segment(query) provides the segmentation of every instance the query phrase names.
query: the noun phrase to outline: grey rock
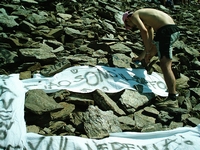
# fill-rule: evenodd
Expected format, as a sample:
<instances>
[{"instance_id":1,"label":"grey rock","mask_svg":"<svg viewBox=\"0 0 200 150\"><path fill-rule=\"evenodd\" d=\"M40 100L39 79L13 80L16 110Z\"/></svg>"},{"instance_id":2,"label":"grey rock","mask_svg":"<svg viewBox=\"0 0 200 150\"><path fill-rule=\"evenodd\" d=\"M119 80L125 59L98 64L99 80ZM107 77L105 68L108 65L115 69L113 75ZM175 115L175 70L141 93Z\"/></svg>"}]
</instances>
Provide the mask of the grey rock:
<instances>
[{"instance_id":1,"label":"grey rock","mask_svg":"<svg viewBox=\"0 0 200 150\"><path fill-rule=\"evenodd\" d=\"M10 51L4 48L0 48L0 66L6 65L9 64L13 64L17 62L17 59L19 62L18 56L16 52Z\"/></svg>"},{"instance_id":2,"label":"grey rock","mask_svg":"<svg viewBox=\"0 0 200 150\"><path fill-rule=\"evenodd\" d=\"M25 21L23 21L19 24L19 28L21 28L21 30L26 32L29 33L30 33L36 29L36 28L37 27L32 24L24 20Z\"/></svg>"},{"instance_id":3,"label":"grey rock","mask_svg":"<svg viewBox=\"0 0 200 150\"><path fill-rule=\"evenodd\" d=\"M40 129L41 128L35 125L31 125L26 127L27 129L27 133L31 132L34 133L39 133Z\"/></svg>"},{"instance_id":4,"label":"grey rock","mask_svg":"<svg viewBox=\"0 0 200 150\"><path fill-rule=\"evenodd\" d=\"M198 126L196 125L200 124L200 119L195 117L190 117L189 116L188 121L191 126Z\"/></svg>"},{"instance_id":5,"label":"grey rock","mask_svg":"<svg viewBox=\"0 0 200 150\"><path fill-rule=\"evenodd\" d=\"M135 120L132 120L134 119L128 116L120 116L122 117L118 117L118 121L120 122L120 128L124 131L131 131L135 130Z\"/></svg>"},{"instance_id":6,"label":"grey rock","mask_svg":"<svg viewBox=\"0 0 200 150\"><path fill-rule=\"evenodd\" d=\"M200 88L190 88L191 94L195 96L197 98L199 98L200 96Z\"/></svg>"},{"instance_id":7,"label":"grey rock","mask_svg":"<svg viewBox=\"0 0 200 150\"><path fill-rule=\"evenodd\" d=\"M68 27L64 28L64 30L66 34L67 35L71 37L76 38L80 36L81 34L82 33L78 30L71 28Z\"/></svg>"},{"instance_id":8,"label":"grey rock","mask_svg":"<svg viewBox=\"0 0 200 150\"><path fill-rule=\"evenodd\" d=\"M64 14L65 13L65 8L64 8L64 5L61 3L56 4L56 11L58 13L59 16L59 13L63 13L61 14L62 17L62 14ZM66 18L65 16L64 18ZM68 17L67 17L68 18ZM67 20L68 20L68 19Z\"/></svg>"},{"instance_id":9,"label":"grey rock","mask_svg":"<svg viewBox=\"0 0 200 150\"><path fill-rule=\"evenodd\" d=\"M171 130L172 129L179 128L179 127L183 127L183 122L176 122L172 121L169 126Z\"/></svg>"},{"instance_id":10,"label":"grey rock","mask_svg":"<svg viewBox=\"0 0 200 150\"><path fill-rule=\"evenodd\" d=\"M161 123L157 123L155 124L150 124L142 128L141 132L150 132L161 131L168 130L164 128L163 127Z\"/></svg>"},{"instance_id":11,"label":"grey rock","mask_svg":"<svg viewBox=\"0 0 200 150\"><path fill-rule=\"evenodd\" d=\"M132 59L124 54L116 53L117 54L113 54L112 57L113 65L120 68L131 68L131 63Z\"/></svg>"},{"instance_id":12,"label":"grey rock","mask_svg":"<svg viewBox=\"0 0 200 150\"><path fill-rule=\"evenodd\" d=\"M20 80L27 79L31 78L31 71L23 71L25 72L20 72Z\"/></svg>"},{"instance_id":13,"label":"grey rock","mask_svg":"<svg viewBox=\"0 0 200 150\"><path fill-rule=\"evenodd\" d=\"M19 18L16 16L12 16L8 15L5 9L1 8L0 11L0 24L3 26L5 26L9 28L15 27L19 25L15 20L15 19Z\"/></svg>"},{"instance_id":14,"label":"grey rock","mask_svg":"<svg viewBox=\"0 0 200 150\"><path fill-rule=\"evenodd\" d=\"M34 90L30 90L26 93L25 102L25 107L30 110L36 114L39 114L40 115L46 112L49 112L59 110L63 108L62 106L55 102L55 100L49 97L43 90L36 89Z\"/></svg>"},{"instance_id":15,"label":"grey rock","mask_svg":"<svg viewBox=\"0 0 200 150\"><path fill-rule=\"evenodd\" d=\"M105 29L106 30L107 30L113 33L116 33L116 31L112 24L108 22L104 21L102 24L102 25Z\"/></svg>"},{"instance_id":16,"label":"grey rock","mask_svg":"<svg viewBox=\"0 0 200 150\"><path fill-rule=\"evenodd\" d=\"M109 53L100 49L98 50L97 50L92 53L92 57L101 58L103 58Z\"/></svg>"},{"instance_id":17,"label":"grey rock","mask_svg":"<svg viewBox=\"0 0 200 150\"><path fill-rule=\"evenodd\" d=\"M161 110L159 115L158 118L159 122L160 122L164 124L168 122L173 119L174 119L174 117L169 115L169 112Z\"/></svg>"},{"instance_id":18,"label":"grey rock","mask_svg":"<svg viewBox=\"0 0 200 150\"><path fill-rule=\"evenodd\" d=\"M131 53L132 49L131 51L131 48L130 48L125 45L121 43L117 43L115 44L110 46L110 47L112 51L112 52L116 53L120 53L124 54Z\"/></svg>"},{"instance_id":19,"label":"grey rock","mask_svg":"<svg viewBox=\"0 0 200 150\"><path fill-rule=\"evenodd\" d=\"M78 47L77 50L80 54L81 53L92 55L94 53L94 49L91 48L86 45L83 45L79 44L82 45Z\"/></svg>"},{"instance_id":20,"label":"grey rock","mask_svg":"<svg viewBox=\"0 0 200 150\"><path fill-rule=\"evenodd\" d=\"M50 113L52 120L61 120L65 121L68 116L69 119L69 115L75 110L75 105L74 104L70 104L65 102L61 102L59 103L62 107L63 105L63 109L59 111L53 112Z\"/></svg>"},{"instance_id":21,"label":"grey rock","mask_svg":"<svg viewBox=\"0 0 200 150\"><path fill-rule=\"evenodd\" d=\"M195 111L196 111L200 112L200 103L196 105L193 109Z\"/></svg>"},{"instance_id":22,"label":"grey rock","mask_svg":"<svg viewBox=\"0 0 200 150\"><path fill-rule=\"evenodd\" d=\"M27 16L27 20L31 22L31 23L35 25L39 25L44 24L48 22L48 18L46 17L49 15L44 12L39 12L39 14L33 13L31 15Z\"/></svg>"},{"instance_id":23,"label":"grey rock","mask_svg":"<svg viewBox=\"0 0 200 150\"><path fill-rule=\"evenodd\" d=\"M112 111L104 111L100 110L97 106L91 106L93 105L89 106L88 111L87 110L84 114L84 128L86 133L89 138L94 138L98 139L103 138L108 136L111 131L113 133L118 132L122 132L121 127L120 129L120 124L117 120L117 116L114 115Z\"/></svg>"},{"instance_id":24,"label":"grey rock","mask_svg":"<svg viewBox=\"0 0 200 150\"><path fill-rule=\"evenodd\" d=\"M70 114L70 120L72 123L77 129L78 130L84 131L84 124L83 126L84 120L83 122L84 116L84 112L82 111L76 111Z\"/></svg>"},{"instance_id":25,"label":"grey rock","mask_svg":"<svg viewBox=\"0 0 200 150\"><path fill-rule=\"evenodd\" d=\"M98 105L100 109L105 110L111 110L115 113L113 114L120 115L125 115L126 113L121 109L120 109L116 103L116 102L113 101L110 97L100 90L95 90L97 91L93 92L93 95L95 103Z\"/></svg>"},{"instance_id":26,"label":"grey rock","mask_svg":"<svg viewBox=\"0 0 200 150\"><path fill-rule=\"evenodd\" d=\"M71 67L71 63L70 62L67 58L63 57L64 58L60 58L59 62L58 60L54 65L49 65L44 68L46 69L42 69L40 73L44 76L50 77L51 76L55 75L55 74L60 72L67 68Z\"/></svg>"},{"instance_id":27,"label":"grey rock","mask_svg":"<svg viewBox=\"0 0 200 150\"><path fill-rule=\"evenodd\" d=\"M21 59L25 60L26 61L38 61L44 63L48 64L47 63L55 62L56 58L56 56L52 53L51 52L52 48L51 47L47 47L47 49L44 47L40 47L42 48L36 48L38 49L34 48L20 49L19 51Z\"/></svg>"},{"instance_id":28,"label":"grey rock","mask_svg":"<svg viewBox=\"0 0 200 150\"><path fill-rule=\"evenodd\" d=\"M144 105L149 101L147 97L143 95L142 95L136 91L130 90L125 90L119 99L119 101L123 108L123 110L127 112L128 113L133 113L140 107Z\"/></svg>"},{"instance_id":29,"label":"grey rock","mask_svg":"<svg viewBox=\"0 0 200 150\"><path fill-rule=\"evenodd\" d=\"M38 4L38 2L34 0L21 0L22 2L30 4Z\"/></svg>"},{"instance_id":30,"label":"grey rock","mask_svg":"<svg viewBox=\"0 0 200 150\"><path fill-rule=\"evenodd\" d=\"M146 116L148 115L143 115L143 110L142 109L134 113L134 118L136 125L137 129L141 130L141 129L150 125L155 125L156 119L154 117Z\"/></svg>"},{"instance_id":31,"label":"grey rock","mask_svg":"<svg viewBox=\"0 0 200 150\"><path fill-rule=\"evenodd\" d=\"M51 130L51 134L55 134L54 133L59 131L60 133L60 129L62 131L63 129L64 131L66 127L66 123L63 121L57 121L55 122L50 122L49 130L50 129Z\"/></svg>"},{"instance_id":32,"label":"grey rock","mask_svg":"<svg viewBox=\"0 0 200 150\"><path fill-rule=\"evenodd\" d=\"M191 63L192 69L198 70L200 67L200 61L196 58L194 58Z\"/></svg>"},{"instance_id":33,"label":"grey rock","mask_svg":"<svg viewBox=\"0 0 200 150\"><path fill-rule=\"evenodd\" d=\"M58 39L63 36L64 30L62 26L59 26L53 29L50 29L50 32L49 30L48 35L51 37L55 37L53 38ZM62 44L64 43L63 41ZM62 41L62 40L61 39L61 41Z\"/></svg>"},{"instance_id":34,"label":"grey rock","mask_svg":"<svg viewBox=\"0 0 200 150\"><path fill-rule=\"evenodd\" d=\"M67 59L76 64L77 63L84 65L89 65L93 66L97 65L97 59L95 58L90 57L84 54L80 55L82 54L78 54L74 55L71 55L67 56Z\"/></svg>"},{"instance_id":35,"label":"grey rock","mask_svg":"<svg viewBox=\"0 0 200 150\"><path fill-rule=\"evenodd\" d=\"M196 49L190 47L186 47L184 48L186 53L192 56L199 57L200 55L199 51Z\"/></svg>"},{"instance_id":36,"label":"grey rock","mask_svg":"<svg viewBox=\"0 0 200 150\"><path fill-rule=\"evenodd\" d=\"M189 79L189 77L188 77L183 74L181 74L179 79L176 80L176 83L177 89L181 89L188 88L189 87L188 83Z\"/></svg>"},{"instance_id":37,"label":"grey rock","mask_svg":"<svg viewBox=\"0 0 200 150\"><path fill-rule=\"evenodd\" d=\"M78 105L84 107L84 106L87 107L90 105L94 105L94 100L90 99L77 96L70 96L72 95L68 96L68 97L66 101L70 103Z\"/></svg>"},{"instance_id":38,"label":"grey rock","mask_svg":"<svg viewBox=\"0 0 200 150\"><path fill-rule=\"evenodd\" d=\"M150 116L154 117L158 117L159 113L160 112L156 109L152 107L148 107L148 106L144 108L144 113L149 115Z\"/></svg>"}]
</instances>

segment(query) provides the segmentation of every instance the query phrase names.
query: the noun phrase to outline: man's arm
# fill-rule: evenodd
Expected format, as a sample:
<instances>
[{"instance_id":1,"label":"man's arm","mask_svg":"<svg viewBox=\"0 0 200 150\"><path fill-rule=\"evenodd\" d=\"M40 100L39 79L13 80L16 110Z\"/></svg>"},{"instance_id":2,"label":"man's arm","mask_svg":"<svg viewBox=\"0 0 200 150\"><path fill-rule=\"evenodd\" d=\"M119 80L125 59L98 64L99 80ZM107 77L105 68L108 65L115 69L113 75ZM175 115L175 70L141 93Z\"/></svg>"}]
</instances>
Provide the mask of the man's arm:
<instances>
[{"instance_id":1,"label":"man's arm","mask_svg":"<svg viewBox=\"0 0 200 150\"><path fill-rule=\"evenodd\" d=\"M155 45L153 44L154 32L153 28L148 26L146 28L148 29L149 39L150 48L147 52L146 50L145 58L145 62L148 63L149 63L151 58L154 56L155 56L155 55L157 52Z\"/></svg>"},{"instance_id":2,"label":"man's arm","mask_svg":"<svg viewBox=\"0 0 200 150\"><path fill-rule=\"evenodd\" d=\"M130 17L132 17L131 19L132 21L137 27L140 31L141 36L145 47L145 52L148 52L151 48L152 39L153 35L152 30L150 31L146 28L144 24L137 13L135 14L134 14ZM149 28L151 28L150 26Z\"/></svg>"},{"instance_id":3,"label":"man's arm","mask_svg":"<svg viewBox=\"0 0 200 150\"><path fill-rule=\"evenodd\" d=\"M151 48L152 47L152 43L154 36L154 31L152 27L148 26L145 27L148 29L149 39L149 43Z\"/></svg>"}]
</instances>

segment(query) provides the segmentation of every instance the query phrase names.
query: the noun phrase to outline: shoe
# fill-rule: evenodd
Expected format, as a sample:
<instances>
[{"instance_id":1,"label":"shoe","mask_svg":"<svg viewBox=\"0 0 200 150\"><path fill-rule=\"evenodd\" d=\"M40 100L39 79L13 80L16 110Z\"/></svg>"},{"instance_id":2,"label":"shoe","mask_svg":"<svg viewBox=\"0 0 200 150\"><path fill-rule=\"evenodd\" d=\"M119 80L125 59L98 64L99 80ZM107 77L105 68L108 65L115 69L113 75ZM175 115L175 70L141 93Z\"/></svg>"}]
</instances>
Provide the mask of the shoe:
<instances>
[{"instance_id":1,"label":"shoe","mask_svg":"<svg viewBox=\"0 0 200 150\"><path fill-rule=\"evenodd\" d=\"M165 107L178 108L179 107L178 102L178 100L173 100L169 98L168 98L163 101L161 101L154 104L158 107Z\"/></svg>"}]
</instances>

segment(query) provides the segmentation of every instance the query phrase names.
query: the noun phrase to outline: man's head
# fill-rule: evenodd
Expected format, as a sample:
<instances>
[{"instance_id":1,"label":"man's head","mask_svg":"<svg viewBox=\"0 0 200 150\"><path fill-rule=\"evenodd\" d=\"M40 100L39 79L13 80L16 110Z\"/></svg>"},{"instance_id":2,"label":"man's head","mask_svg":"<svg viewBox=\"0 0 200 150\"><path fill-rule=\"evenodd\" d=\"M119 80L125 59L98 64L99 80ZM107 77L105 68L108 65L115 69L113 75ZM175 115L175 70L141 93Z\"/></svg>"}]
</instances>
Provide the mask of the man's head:
<instances>
[{"instance_id":1,"label":"man's head","mask_svg":"<svg viewBox=\"0 0 200 150\"><path fill-rule=\"evenodd\" d=\"M122 19L125 25L125 28L130 30L132 27L127 24L128 19L133 13L134 12L127 11L123 14Z\"/></svg>"}]
</instances>

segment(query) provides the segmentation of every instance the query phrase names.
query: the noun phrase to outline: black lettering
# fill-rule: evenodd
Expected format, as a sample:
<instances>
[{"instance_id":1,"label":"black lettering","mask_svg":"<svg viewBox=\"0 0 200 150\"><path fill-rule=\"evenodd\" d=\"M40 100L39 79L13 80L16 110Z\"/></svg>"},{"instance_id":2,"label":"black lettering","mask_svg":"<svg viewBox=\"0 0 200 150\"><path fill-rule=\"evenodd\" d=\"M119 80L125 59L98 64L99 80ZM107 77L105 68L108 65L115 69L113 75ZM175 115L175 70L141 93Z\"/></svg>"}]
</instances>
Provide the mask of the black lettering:
<instances>
[{"instance_id":1,"label":"black lettering","mask_svg":"<svg viewBox=\"0 0 200 150\"><path fill-rule=\"evenodd\" d=\"M11 128L14 122L10 122L10 124L8 125L3 122L0 122L0 127L4 127L3 126L8 130Z\"/></svg>"},{"instance_id":2,"label":"black lettering","mask_svg":"<svg viewBox=\"0 0 200 150\"><path fill-rule=\"evenodd\" d=\"M60 86L54 83L51 82L47 85L45 85L45 89L52 89L53 86L59 87Z\"/></svg>"},{"instance_id":3,"label":"black lettering","mask_svg":"<svg viewBox=\"0 0 200 150\"><path fill-rule=\"evenodd\" d=\"M10 76L4 75L2 75L1 78L4 83L4 85L7 85L5 81L10 78Z\"/></svg>"},{"instance_id":4,"label":"black lettering","mask_svg":"<svg viewBox=\"0 0 200 150\"><path fill-rule=\"evenodd\" d=\"M70 71L74 74L78 73L78 69L71 69Z\"/></svg>"},{"instance_id":5,"label":"black lettering","mask_svg":"<svg viewBox=\"0 0 200 150\"><path fill-rule=\"evenodd\" d=\"M3 120L10 120L11 118L12 117L8 114L0 114L0 118Z\"/></svg>"},{"instance_id":6,"label":"black lettering","mask_svg":"<svg viewBox=\"0 0 200 150\"><path fill-rule=\"evenodd\" d=\"M189 145L194 145L194 143L192 141L188 140L183 142L186 144Z\"/></svg>"},{"instance_id":7,"label":"black lettering","mask_svg":"<svg viewBox=\"0 0 200 150\"><path fill-rule=\"evenodd\" d=\"M1 99L0 102L1 100L3 104L3 108L8 109L8 108L12 103L14 99L12 98L10 98L7 104L6 101Z\"/></svg>"},{"instance_id":8,"label":"black lettering","mask_svg":"<svg viewBox=\"0 0 200 150\"><path fill-rule=\"evenodd\" d=\"M59 67L60 69L64 63L65 62L59 62L55 64L55 68Z\"/></svg>"},{"instance_id":9,"label":"black lettering","mask_svg":"<svg viewBox=\"0 0 200 150\"><path fill-rule=\"evenodd\" d=\"M84 76L83 78L82 75L79 75L74 78L76 79L80 79L76 81L73 82L79 82L83 80L84 80Z\"/></svg>"},{"instance_id":10,"label":"black lettering","mask_svg":"<svg viewBox=\"0 0 200 150\"><path fill-rule=\"evenodd\" d=\"M117 77L119 76L115 73L110 71L106 71L110 73L108 74L112 77Z\"/></svg>"},{"instance_id":11,"label":"black lettering","mask_svg":"<svg viewBox=\"0 0 200 150\"><path fill-rule=\"evenodd\" d=\"M125 149L129 150L130 149L135 149L135 145L131 144L125 144L117 142L113 142L112 144L111 142L111 146L113 150L118 150Z\"/></svg>"},{"instance_id":12,"label":"black lettering","mask_svg":"<svg viewBox=\"0 0 200 150\"><path fill-rule=\"evenodd\" d=\"M66 137L65 140L63 148L64 150L66 148L68 143L68 139Z\"/></svg>"},{"instance_id":13,"label":"black lettering","mask_svg":"<svg viewBox=\"0 0 200 150\"><path fill-rule=\"evenodd\" d=\"M155 150L159 150L159 149L154 143L153 146Z\"/></svg>"},{"instance_id":14,"label":"black lettering","mask_svg":"<svg viewBox=\"0 0 200 150\"><path fill-rule=\"evenodd\" d=\"M166 89L166 86L163 82L159 81L158 80L157 85L160 89Z\"/></svg>"},{"instance_id":15,"label":"black lettering","mask_svg":"<svg viewBox=\"0 0 200 150\"><path fill-rule=\"evenodd\" d=\"M105 143L101 144L96 145L97 149L100 150L108 150L107 144Z\"/></svg>"},{"instance_id":16,"label":"black lettering","mask_svg":"<svg viewBox=\"0 0 200 150\"><path fill-rule=\"evenodd\" d=\"M98 69L98 71L99 77L101 82L103 82L103 80L102 76L106 79L110 78L109 77L109 74L106 72L104 72Z\"/></svg>"},{"instance_id":17,"label":"black lettering","mask_svg":"<svg viewBox=\"0 0 200 150\"><path fill-rule=\"evenodd\" d=\"M7 132L4 130L0 130L0 140L4 140L7 136Z\"/></svg>"},{"instance_id":18,"label":"black lettering","mask_svg":"<svg viewBox=\"0 0 200 150\"><path fill-rule=\"evenodd\" d=\"M85 143L87 147L88 150L93 150L88 143Z\"/></svg>"},{"instance_id":19,"label":"black lettering","mask_svg":"<svg viewBox=\"0 0 200 150\"><path fill-rule=\"evenodd\" d=\"M102 89L104 91L109 91L109 88L105 86L103 86Z\"/></svg>"},{"instance_id":20,"label":"black lettering","mask_svg":"<svg viewBox=\"0 0 200 150\"><path fill-rule=\"evenodd\" d=\"M45 74L50 74L51 73L51 69L47 68L45 68L41 71L45 72Z\"/></svg>"},{"instance_id":21,"label":"black lettering","mask_svg":"<svg viewBox=\"0 0 200 150\"><path fill-rule=\"evenodd\" d=\"M63 137L61 135L60 142L59 149L62 149L63 139Z\"/></svg>"},{"instance_id":22,"label":"black lettering","mask_svg":"<svg viewBox=\"0 0 200 150\"><path fill-rule=\"evenodd\" d=\"M84 76L85 80L86 78L86 83L89 85L94 86L98 85L99 81L99 79L97 75L93 72L87 72ZM91 77L90 79L91 73L94 77L95 75L96 81L95 80L93 84L91 81Z\"/></svg>"},{"instance_id":23,"label":"black lettering","mask_svg":"<svg viewBox=\"0 0 200 150\"><path fill-rule=\"evenodd\" d=\"M53 142L53 138L51 136L49 143L48 141L47 150L49 150Z\"/></svg>"},{"instance_id":24,"label":"black lettering","mask_svg":"<svg viewBox=\"0 0 200 150\"><path fill-rule=\"evenodd\" d=\"M0 95L2 96L5 92L9 92L13 94L14 96L15 94L11 91L9 91L11 90L3 86L0 86Z\"/></svg>"},{"instance_id":25,"label":"black lettering","mask_svg":"<svg viewBox=\"0 0 200 150\"><path fill-rule=\"evenodd\" d=\"M23 148L19 145L14 146L10 145L7 146L7 147L0 145L0 149L6 150L15 149L13 150L21 149Z\"/></svg>"},{"instance_id":26,"label":"black lettering","mask_svg":"<svg viewBox=\"0 0 200 150\"><path fill-rule=\"evenodd\" d=\"M163 149L168 149L168 146L172 143L176 141L176 139L172 140L173 139L166 139L165 142L166 143L162 146L166 148Z\"/></svg>"},{"instance_id":27,"label":"black lettering","mask_svg":"<svg viewBox=\"0 0 200 150\"><path fill-rule=\"evenodd\" d=\"M79 91L86 92L86 93L92 91L92 89L88 89L84 88L85 89L82 89Z\"/></svg>"},{"instance_id":28,"label":"black lettering","mask_svg":"<svg viewBox=\"0 0 200 150\"><path fill-rule=\"evenodd\" d=\"M141 146L141 148L138 144L137 147L141 150L148 150L147 146Z\"/></svg>"},{"instance_id":29,"label":"black lettering","mask_svg":"<svg viewBox=\"0 0 200 150\"><path fill-rule=\"evenodd\" d=\"M63 86L67 87L67 86L71 85L71 82L67 80L63 80L58 82L59 86Z\"/></svg>"},{"instance_id":30,"label":"black lettering","mask_svg":"<svg viewBox=\"0 0 200 150\"><path fill-rule=\"evenodd\" d=\"M150 82L149 82L152 87L155 88L156 88L156 82L154 81Z\"/></svg>"},{"instance_id":31,"label":"black lettering","mask_svg":"<svg viewBox=\"0 0 200 150\"><path fill-rule=\"evenodd\" d=\"M32 144L31 142L27 142L30 149L33 150L37 150L39 146L45 138L46 137L42 137L38 140L40 141L36 144L34 143ZM34 146L35 144L35 148Z\"/></svg>"},{"instance_id":32,"label":"black lettering","mask_svg":"<svg viewBox=\"0 0 200 150\"><path fill-rule=\"evenodd\" d=\"M129 80L122 74L119 74L121 77L127 81Z\"/></svg>"},{"instance_id":33,"label":"black lettering","mask_svg":"<svg viewBox=\"0 0 200 150\"><path fill-rule=\"evenodd\" d=\"M34 84L36 85L32 84L34 85L25 85L24 88L28 90L31 89L28 87L35 87L33 86L37 87L39 85Z\"/></svg>"}]
</instances>

